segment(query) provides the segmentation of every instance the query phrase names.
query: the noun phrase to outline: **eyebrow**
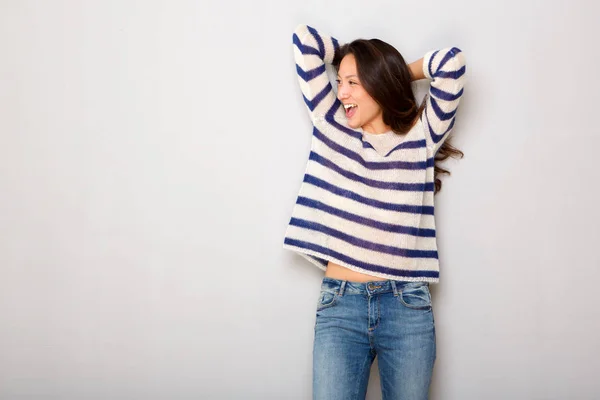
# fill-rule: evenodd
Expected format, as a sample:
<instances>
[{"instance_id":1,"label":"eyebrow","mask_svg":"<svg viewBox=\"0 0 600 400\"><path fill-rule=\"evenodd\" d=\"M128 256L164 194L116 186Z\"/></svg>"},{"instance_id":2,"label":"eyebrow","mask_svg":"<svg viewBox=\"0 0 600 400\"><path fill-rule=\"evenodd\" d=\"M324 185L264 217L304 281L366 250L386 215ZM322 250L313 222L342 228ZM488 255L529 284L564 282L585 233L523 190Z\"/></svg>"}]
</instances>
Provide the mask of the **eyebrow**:
<instances>
[{"instance_id":1,"label":"eyebrow","mask_svg":"<svg viewBox=\"0 0 600 400\"><path fill-rule=\"evenodd\" d=\"M357 75L347 75L345 78L347 79L353 77L357 77ZM339 73L337 76L339 77Z\"/></svg>"}]
</instances>

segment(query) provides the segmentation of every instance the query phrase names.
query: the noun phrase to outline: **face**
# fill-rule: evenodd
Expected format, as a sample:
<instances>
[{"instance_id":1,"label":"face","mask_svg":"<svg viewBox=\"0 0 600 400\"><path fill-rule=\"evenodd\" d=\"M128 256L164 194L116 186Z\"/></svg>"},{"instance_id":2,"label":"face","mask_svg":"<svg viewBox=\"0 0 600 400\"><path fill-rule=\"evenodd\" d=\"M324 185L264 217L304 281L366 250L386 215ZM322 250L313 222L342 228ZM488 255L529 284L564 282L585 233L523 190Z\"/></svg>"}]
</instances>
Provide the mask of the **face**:
<instances>
[{"instance_id":1,"label":"face","mask_svg":"<svg viewBox=\"0 0 600 400\"><path fill-rule=\"evenodd\" d=\"M364 131L372 133L382 133L390 130L383 122L382 111L380 107L377 103L367 92L361 84L358 76L355 58L352 54L348 54L341 61L336 81L338 85L338 99L344 104L347 120L350 127L355 129L361 127Z\"/></svg>"}]
</instances>

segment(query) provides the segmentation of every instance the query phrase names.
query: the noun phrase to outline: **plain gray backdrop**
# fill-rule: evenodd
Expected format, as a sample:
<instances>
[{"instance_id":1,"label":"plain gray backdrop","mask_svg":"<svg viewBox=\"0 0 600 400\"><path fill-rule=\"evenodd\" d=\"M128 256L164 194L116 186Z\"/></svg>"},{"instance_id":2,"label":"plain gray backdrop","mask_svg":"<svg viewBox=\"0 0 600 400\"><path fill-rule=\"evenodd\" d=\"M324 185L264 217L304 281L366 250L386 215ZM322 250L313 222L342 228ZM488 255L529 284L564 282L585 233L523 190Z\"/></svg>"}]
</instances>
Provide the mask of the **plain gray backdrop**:
<instances>
[{"instance_id":1,"label":"plain gray backdrop","mask_svg":"<svg viewBox=\"0 0 600 400\"><path fill-rule=\"evenodd\" d=\"M297 24L306 23L345 42L360 37L378 37L396 46L410 63L433 49L456 46L466 52L468 81L455 126L454 144L466 153L465 159L447 163L452 172L435 202L442 282L433 288L438 350L431 397L435 400L506 399L600 399L600 311L598 297L600 223L597 150L600 143L598 123L599 6L591 1L508 0L495 2L469 0L412 2L374 0L294 1L0 1L0 399L311 399L312 347L316 302L323 273L299 256L282 249L283 237L302 178L310 146L310 125L297 84L292 49L292 32ZM368 400L381 399L376 362L368 389Z\"/></svg>"}]
</instances>

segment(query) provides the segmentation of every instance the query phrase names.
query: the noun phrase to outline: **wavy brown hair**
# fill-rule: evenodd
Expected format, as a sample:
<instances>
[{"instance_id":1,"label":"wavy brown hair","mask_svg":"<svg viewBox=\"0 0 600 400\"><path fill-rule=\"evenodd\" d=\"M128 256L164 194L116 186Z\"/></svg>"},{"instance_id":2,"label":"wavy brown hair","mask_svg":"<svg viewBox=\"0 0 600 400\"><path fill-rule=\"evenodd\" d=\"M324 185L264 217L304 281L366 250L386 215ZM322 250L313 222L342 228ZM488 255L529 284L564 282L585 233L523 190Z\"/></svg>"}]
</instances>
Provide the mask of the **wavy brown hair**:
<instances>
[{"instance_id":1,"label":"wavy brown hair","mask_svg":"<svg viewBox=\"0 0 600 400\"><path fill-rule=\"evenodd\" d=\"M359 39L349 43L345 44L336 50L333 65L338 71L342 60L346 55L351 54L355 57L358 75L361 83L367 92L378 104L382 110L383 122L398 134L405 134L410 130L425 108L427 98L419 105L417 104L411 84L412 78L409 68L401 54L391 45L378 39ZM440 163L450 157L457 158L462 158L465 154L453 146L446 140L438 150L434 158L434 194L441 190L442 185L440 174L451 174L448 170L441 167Z\"/></svg>"}]
</instances>

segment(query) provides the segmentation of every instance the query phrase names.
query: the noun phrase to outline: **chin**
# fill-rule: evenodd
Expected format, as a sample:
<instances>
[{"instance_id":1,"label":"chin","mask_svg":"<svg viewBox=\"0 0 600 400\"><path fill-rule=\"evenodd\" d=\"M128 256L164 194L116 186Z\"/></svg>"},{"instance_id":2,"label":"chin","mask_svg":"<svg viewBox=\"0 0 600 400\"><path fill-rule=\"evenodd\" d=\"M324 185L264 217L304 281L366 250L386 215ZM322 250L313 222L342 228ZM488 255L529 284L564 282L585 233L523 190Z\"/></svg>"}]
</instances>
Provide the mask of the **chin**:
<instances>
[{"instance_id":1,"label":"chin","mask_svg":"<svg viewBox=\"0 0 600 400\"><path fill-rule=\"evenodd\" d=\"M352 121L347 119L347 123L349 127L353 129L357 129L360 125L359 125L358 121Z\"/></svg>"}]
</instances>

